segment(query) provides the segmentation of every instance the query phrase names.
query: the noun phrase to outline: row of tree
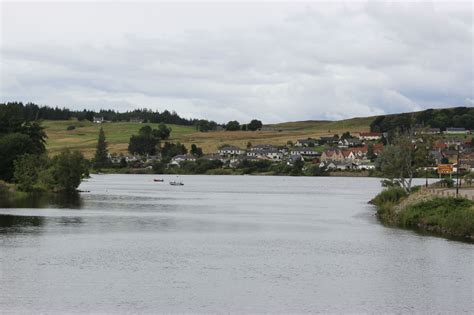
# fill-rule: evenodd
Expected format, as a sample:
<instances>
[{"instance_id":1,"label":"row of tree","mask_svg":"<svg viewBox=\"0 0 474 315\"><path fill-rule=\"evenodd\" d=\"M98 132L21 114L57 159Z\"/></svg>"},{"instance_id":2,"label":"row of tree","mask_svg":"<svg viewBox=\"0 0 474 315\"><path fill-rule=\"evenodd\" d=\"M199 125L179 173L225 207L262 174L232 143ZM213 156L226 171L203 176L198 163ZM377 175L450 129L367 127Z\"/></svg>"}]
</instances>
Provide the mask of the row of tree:
<instances>
[{"instance_id":1,"label":"row of tree","mask_svg":"<svg viewBox=\"0 0 474 315\"><path fill-rule=\"evenodd\" d=\"M205 132L215 130L220 126L215 121L203 119L188 119L180 116L174 111L165 110L161 112L148 109L136 109L132 111L120 112L108 109L109 110L102 109L98 111L86 110L71 110L64 107L63 108L46 106L40 106L34 103L8 102L10 103L0 104L0 108L5 107L22 113L22 121L52 120L67 120L75 118L81 121L84 120L93 121L93 117L103 117L105 120L115 122L127 122L133 120L139 120L146 123L159 123L195 126L197 131ZM231 121L226 124L220 125L227 130L249 130L254 131L262 128L262 122L258 120L253 120L248 124L241 124L236 121Z\"/></svg>"},{"instance_id":2,"label":"row of tree","mask_svg":"<svg viewBox=\"0 0 474 315\"><path fill-rule=\"evenodd\" d=\"M370 125L371 131L376 132L406 132L416 126L425 127L439 128L443 130L450 127L456 127L470 129L474 129L474 108L462 107L457 107L453 108L436 110L434 109L430 109L419 112L398 114L383 116L378 116Z\"/></svg>"},{"instance_id":3,"label":"row of tree","mask_svg":"<svg viewBox=\"0 0 474 315\"><path fill-rule=\"evenodd\" d=\"M93 121L93 117L104 117L105 120L116 122L121 121L128 121L136 119L146 122L155 123L162 123L184 125L194 125L200 120L194 119L187 119L180 116L174 111L163 110L163 112L155 111L148 109L136 109L132 111L120 112L113 110L106 110L102 109L98 111L86 110L71 110L64 107L63 108L46 106L42 106L32 103L24 104L20 102L8 102L10 103L0 104L0 107L5 107L12 108L22 113L22 119L25 121L48 120L68 120L72 118L76 118L79 120L86 120Z\"/></svg>"},{"instance_id":4,"label":"row of tree","mask_svg":"<svg viewBox=\"0 0 474 315\"><path fill-rule=\"evenodd\" d=\"M236 131L240 130L245 131L255 131L261 129L263 125L261 121L259 120L254 119L249 123L240 125L239 121L233 120L235 121L229 121L225 126L225 130L230 131Z\"/></svg>"}]
</instances>

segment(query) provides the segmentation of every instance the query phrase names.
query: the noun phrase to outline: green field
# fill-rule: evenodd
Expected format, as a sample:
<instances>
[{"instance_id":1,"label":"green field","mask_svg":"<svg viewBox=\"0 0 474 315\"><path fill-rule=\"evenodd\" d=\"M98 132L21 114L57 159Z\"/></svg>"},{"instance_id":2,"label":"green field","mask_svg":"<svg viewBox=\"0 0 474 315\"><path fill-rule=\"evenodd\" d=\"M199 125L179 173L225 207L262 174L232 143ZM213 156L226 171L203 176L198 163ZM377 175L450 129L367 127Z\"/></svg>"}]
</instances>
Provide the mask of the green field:
<instances>
[{"instance_id":1,"label":"green field","mask_svg":"<svg viewBox=\"0 0 474 315\"><path fill-rule=\"evenodd\" d=\"M181 141L189 148L192 143L202 147L205 153L214 153L221 144L230 144L245 147L249 141L254 144L262 144L285 145L289 140L294 142L298 139L311 137L315 138L326 135L341 134L347 130L353 133L369 131L369 124L373 121L373 117L357 118L339 121L312 121L292 122L270 125L266 125L263 131L225 131L197 132L194 126L168 125L172 129L170 141ZM67 121L49 121L41 122L48 136L47 145L48 152L53 155L66 148L77 149L84 153L89 158L94 155L97 138L100 127L104 128L110 153L126 153L130 136L137 133L140 128L146 125L156 128L159 124L148 124L121 122L94 124L88 121L71 120ZM67 130L67 126L76 126L75 130Z\"/></svg>"},{"instance_id":2,"label":"green field","mask_svg":"<svg viewBox=\"0 0 474 315\"><path fill-rule=\"evenodd\" d=\"M95 151L99 129L103 126L110 152L126 152L129 140L132 134L137 134L140 128L146 125L156 128L159 124L146 124L122 122L112 123L96 124L86 121L68 120L70 121L43 121L42 126L44 127L48 137L47 142L47 148L49 153L53 155L66 148L77 149L84 153L88 157L92 157ZM192 126L167 125L172 128L171 140L175 140L176 137L180 138L185 134L195 132L195 128ZM73 130L67 130L67 127L72 125L77 128Z\"/></svg>"}]
</instances>

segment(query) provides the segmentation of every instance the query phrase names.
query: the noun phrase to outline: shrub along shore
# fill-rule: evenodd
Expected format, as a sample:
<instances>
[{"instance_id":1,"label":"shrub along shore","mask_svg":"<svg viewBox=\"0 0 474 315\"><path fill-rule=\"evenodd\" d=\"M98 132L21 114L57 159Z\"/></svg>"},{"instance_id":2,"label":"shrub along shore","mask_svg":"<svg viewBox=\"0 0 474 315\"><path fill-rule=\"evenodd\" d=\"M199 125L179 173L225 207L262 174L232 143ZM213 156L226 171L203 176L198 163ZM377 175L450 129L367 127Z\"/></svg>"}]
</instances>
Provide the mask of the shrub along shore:
<instances>
[{"instance_id":1,"label":"shrub along shore","mask_svg":"<svg viewBox=\"0 0 474 315\"><path fill-rule=\"evenodd\" d=\"M377 215L381 222L386 225L412 229L422 232L426 232L450 238L453 238L470 242L474 242L474 202L464 198L444 197L438 197L427 194L421 191L418 186L413 193L407 194L401 187L391 187L384 190L369 202L377 206Z\"/></svg>"}]
</instances>

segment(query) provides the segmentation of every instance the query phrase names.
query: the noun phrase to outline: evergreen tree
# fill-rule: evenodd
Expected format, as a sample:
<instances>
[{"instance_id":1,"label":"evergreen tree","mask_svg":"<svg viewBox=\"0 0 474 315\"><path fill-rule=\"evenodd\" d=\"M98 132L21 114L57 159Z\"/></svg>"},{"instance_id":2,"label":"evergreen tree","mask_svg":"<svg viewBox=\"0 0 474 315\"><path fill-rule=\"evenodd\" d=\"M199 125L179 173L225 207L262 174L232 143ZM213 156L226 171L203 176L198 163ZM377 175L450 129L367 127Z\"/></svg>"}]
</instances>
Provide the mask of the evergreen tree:
<instances>
[{"instance_id":1,"label":"evergreen tree","mask_svg":"<svg viewBox=\"0 0 474 315\"><path fill-rule=\"evenodd\" d=\"M99 169L108 166L109 163L107 145L105 135L105 134L102 127L100 128L98 140L97 147L94 159L94 168Z\"/></svg>"},{"instance_id":2,"label":"evergreen tree","mask_svg":"<svg viewBox=\"0 0 474 315\"><path fill-rule=\"evenodd\" d=\"M368 146L367 155L366 155L369 160L373 162L375 160L376 156L374 151L374 147L373 144L368 144Z\"/></svg>"}]
</instances>

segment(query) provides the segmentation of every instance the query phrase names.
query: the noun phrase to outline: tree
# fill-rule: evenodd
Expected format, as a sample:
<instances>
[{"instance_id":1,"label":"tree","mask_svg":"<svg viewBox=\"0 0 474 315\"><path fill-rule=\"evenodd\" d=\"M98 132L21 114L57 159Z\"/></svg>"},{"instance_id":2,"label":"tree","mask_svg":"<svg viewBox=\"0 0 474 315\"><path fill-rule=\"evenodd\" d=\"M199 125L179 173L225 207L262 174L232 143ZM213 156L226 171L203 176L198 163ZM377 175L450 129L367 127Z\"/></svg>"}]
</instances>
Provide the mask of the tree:
<instances>
[{"instance_id":1,"label":"tree","mask_svg":"<svg viewBox=\"0 0 474 315\"><path fill-rule=\"evenodd\" d=\"M126 168L128 165L125 157L122 156L120 160L119 167L122 168Z\"/></svg>"},{"instance_id":2,"label":"tree","mask_svg":"<svg viewBox=\"0 0 474 315\"><path fill-rule=\"evenodd\" d=\"M31 123L27 122L21 127L20 131L21 133L26 135L32 140L33 148L33 152L37 154L42 154L46 152L46 146L45 148L46 140L47 136L43 129L39 124L35 122Z\"/></svg>"},{"instance_id":3,"label":"tree","mask_svg":"<svg viewBox=\"0 0 474 315\"><path fill-rule=\"evenodd\" d=\"M235 131L240 130L240 125L238 121L230 121L226 124L226 128L224 128L228 131Z\"/></svg>"},{"instance_id":4,"label":"tree","mask_svg":"<svg viewBox=\"0 0 474 315\"><path fill-rule=\"evenodd\" d=\"M164 174L166 166L162 161L155 161L152 166L152 167L154 174Z\"/></svg>"},{"instance_id":5,"label":"tree","mask_svg":"<svg viewBox=\"0 0 474 315\"><path fill-rule=\"evenodd\" d=\"M341 137L340 140L351 139L352 137L353 136L349 133L351 132L344 132Z\"/></svg>"},{"instance_id":6,"label":"tree","mask_svg":"<svg viewBox=\"0 0 474 315\"><path fill-rule=\"evenodd\" d=\"M248 140L246 147L248 149L250 149L252 147L252 143L249 141Z\"/></svg>"},{"instance_id":7,"label":"tree","mask_svg":"<svg viewBox=\"0 0 474 315\"><path fill-rule=\"evenodd\" d=\"M301 175L303 170L304 164L304 163L303 159L297 159L294 163L292 169L290 173L290 175L295 176Z\"/></svg>"},{"instance_id":8,"label":"tree","mask_svg":"<svg viewBox=\"0 0 474 315\"><path fill-rule=\"evenodd\" d=\"M105 134L102 127L101 126L99 133L97 146L93 164L94 168L99 169L105 167L107 167L109 164L107 145L106 141Z\"/></svg>"},{"instance_id":9,"label":"tree","mask_svg":"<svg viewBox=\"0 0 474 315\"><path fill-rule=\"evenodd\" d=\"M376 156L374 152L374 148L373 144L368 144L367 153L367 159L369 159L372 163L375 160Z\"/></svg>"},{"instance_id":10,"label":"tree","mask_svg":"<svg viewBox=\"0 0 474 315\"><path fill-rule=\"evenodd\" d=\"M43 188L38 185L39 173L47 167L49 162L48 157L43 155L39 156L31 154L24 154L14 161L14 177L17 187L21 191L30 192L36 190L40 190Z\"/></svg>"},{"instance_id":11,"label":"tree","mask_svg":"<svg viewBox=\"0 0 474 315\"><path fill-rule=\"evenodd\" d=\"M162 158L163 161L168 161L173 157L177 155L187 154L187 150L185 146L179 142L175 143L165 142L164 146L161 148Z\"/></svg>"},{"instance_id":12,"label":"tree","mask_svg":"<svg viewBox=\"0 0 474 315\"><path fill-rule=\"evenodd\" d=\"M261 129L263 125L261 121L259 120L254 119L248 124L247 129L251 131L255 131Z\"/></svg>"},{"instance_id":13,"label":"tree","mask_svg":"<svg viewBox=\"0 0 474 315\"><path fill-rule=\"evenodd\" d=\"M21 133L11 133L4 136L0 137L0 179L8 181L13 178L14 164L13 164L16 159L25 154L37 154L36 149L33 142L29 136Z\"/></svg>"},{"instance_id":14,"label":"tree","mask_svg":"<svg viewBox=\"0 0 474 315\"><path fill-rule=\"evenodd\" d=\"M155 138L160 138L158 139L164 140L168 139L171 133L172 129L167 127L164 123L160 123L158 129L153 129L152 133Z\"/></svg>"},{"instance_id":15,"label":"tree","mask_svg":"<svg viewBox=\"0 0 474 315\"><path fill-rule=\"evenodd\" d=\"M88 176L88 165L87 161L79 151L71 151L67 150L52 158L51 167L49 168L40 176L43 182L53 191L57 192L74 193L84 177Z\"/></svg>"},{"instance_id":16,"label":"tree","mask_svg":"<svg viewBox=\"0 0 474 315\"><path fill-rule=\"evenodd\" d=\"M428 154L424 146L417 146L412 143L412 137L405 135L394 138L394 144L386 146L380 154L378 160L382 174L391 181L400 185L408 193L412 192L411 191L412 180L417 168L425 165Z\"/></svg>"},{"instance_id":17,"label":"tree","mask_svg":"<svg viewBox=\"0 0 474 315\"><path fill-rule=\"evenodd\" d=\"M159 139L153 135L153 129L148 125L141 128L138 135L134 135L130 137L128 149L129 153L144 155L148 154L151 155L156 155L157 147L159 143Z\"/></svg>"},{"instance_id":18,"label":"tree","mask_svg":"<svg viewBox=\"0 0 474 315\"><path fill-rule=\"evenodd\" d=\"M195 156L200 157L204 154L203 153L202 149L198 147L194 144L191 145L191 151L190 149L191 154Z\"/></svg>"},{"instance_id":19,"label":"tree","mask_svg":"<svg viewBox=\"0 0 474 315\"><path fill-rule=\"evenodd\" d=\"M248 125L244 124L241 126L241 130L243 131L247 131L247 126Z\"/></svg>"}]
</instances>

